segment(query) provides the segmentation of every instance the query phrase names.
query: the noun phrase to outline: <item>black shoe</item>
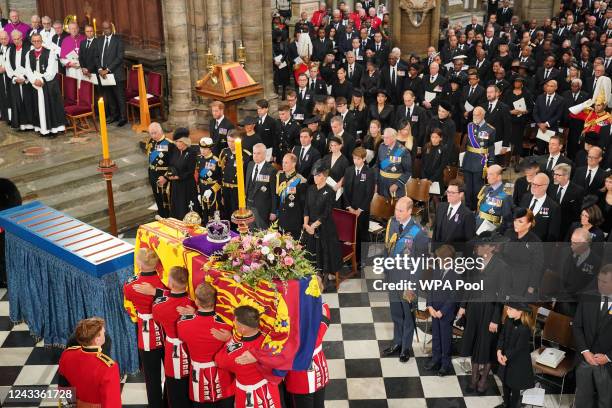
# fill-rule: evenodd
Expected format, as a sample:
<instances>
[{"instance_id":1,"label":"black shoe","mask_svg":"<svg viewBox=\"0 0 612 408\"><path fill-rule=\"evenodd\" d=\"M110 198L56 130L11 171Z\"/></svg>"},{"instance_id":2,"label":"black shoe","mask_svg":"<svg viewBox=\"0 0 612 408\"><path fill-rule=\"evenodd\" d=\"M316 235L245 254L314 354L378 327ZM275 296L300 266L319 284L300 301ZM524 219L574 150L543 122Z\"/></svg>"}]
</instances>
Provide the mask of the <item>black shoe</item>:
<instances>
[{"instance_id":1,"label":"black shoe","mask_svg":"<svg viewBox=\"0 0 612 408\"><path fill-rule=\"evenodd\" d=\"M428 371L436 371L440 370L441 365L439 362L435 362L432 360L431 360L423 366Z\"/></svg>"},{"instance_id":2,"label":"black shoe","mask_svg":"<svg viewBox=\"0 0 612 408\"><path fill-rule=\"evenodd\" d=\"M410 358L410 354L407 352L402 352L399 357L399 361L402 363L404 363L408 362Z\"/></svg>"},{"instance_id":3,"label":"black shoe","mask_svg":"<svg viewBox=\"0 0 612 408\"><path fill-rule=\"evenodd\" d=\"M389 347L383 350L382 352L383 356L389 356L397 353L400 352L400 346L394 344Z\"/></svg>"},{"instance_id":4,"label":"black shoe","mask_svg":"<svg viewBox=\"0 0 612 408\"><path fill-rule=\"evenodd\" d=\"M441 368L440 368L437 374L438 376L443 377L448 375L451 374L451 370L450 367L443 367Z\"/></svg>"},{"instance_id":5,"label":"black shoe","mask_svg":"<svg viewBox=\"0 0 612 408\"><path fill-rule=\"evenodd\" d=\"M115 122L118 120L115 118L108 118L106 121L107 124L110 124Z\"/></svg>"},{"instance_id":6,"label":"black shoe","mask_svg":"<svg viewBox=\"0 0 612 408\"><path fill-rule=\"evenodd\" d=\"M122 119L118 122L117 126L120 127L124 126L127 122L127 120L123 119Z\"/></svg>"}]
</instances>

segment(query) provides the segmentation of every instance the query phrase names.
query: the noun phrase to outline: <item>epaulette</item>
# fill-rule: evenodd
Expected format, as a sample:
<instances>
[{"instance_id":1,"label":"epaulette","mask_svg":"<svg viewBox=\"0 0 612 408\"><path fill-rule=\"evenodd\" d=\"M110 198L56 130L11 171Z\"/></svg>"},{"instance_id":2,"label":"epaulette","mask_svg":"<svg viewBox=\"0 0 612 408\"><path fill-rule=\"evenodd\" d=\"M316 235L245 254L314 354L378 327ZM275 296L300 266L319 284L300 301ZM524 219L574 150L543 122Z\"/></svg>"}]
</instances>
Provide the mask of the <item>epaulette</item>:
<instances>
[{"instance_id":1,"label":"epaulette","mask_svg":"<svg viewBox=\"0 0 612 408\"><path fill-rule=\"evenodd\" d=\"M182 315L180 319L178 320L180 321L184 321L191 320L195 318L195 315Z\"/></svg>"},{"instance_id":2,"label":"epaulette","mask_svg":"<svg viewBox=\"0 0 612 408\"><path fill-rule=\"evenodd\" d=\"M252 156L252 153L249 151L245 149L243 149L243 151L246 155L251 156Z\"/></svg>"},{"instance_id":3,"label":"epaulette","mask_svg":"<svg viewBox=\"0 0 612 408\"><path fill-rule=\"evenodd\" d=\"M163 303L164 302L168 299L167 296L161 296L157 298L155 298L154 303L155 304Z\"/></svg>"},{"instance_id":4,"label":"epaulette","mask_svg":"<svg viewBox=\"0 0 612 408\"><path fill-rule=\"evenodd\" d=\"M215 321L220 323L224 323L224 322L221 316L217 314L215 314L214 319Z\"/></svg>"},{"instance_id":5,"label":"epaulette","mask_svg":"<svg viewBox=\"0 0 612 408\"><path fill-rule=\"evenodd\" d=\"M135 275L131 277L127 280L127 283L131 283L137 280L139 278L137 277L139 276Z\"/></svg>"},{"instance_id":6,"label":"epaulette","mask_svg":"<svg viewBox=\"0 0 612 408\"><path fill-rule=\"evenodd\" d=\"M297 173L296 178L297 176L300 180L300 183L306 183L307 181L308 180L301 175L302 174Z\"/></svg>"},{"instance_id":7,"label":"epaulette","mask_svg":"<svg viewBox=\"0 0 612 408\"><path fill-rule=\"evenodd\" d=\"M115 363L113 359L105 354L103 353L99 353L95 356L109 367L112 367L114 364Z\"/></svg>"}]
</instances>

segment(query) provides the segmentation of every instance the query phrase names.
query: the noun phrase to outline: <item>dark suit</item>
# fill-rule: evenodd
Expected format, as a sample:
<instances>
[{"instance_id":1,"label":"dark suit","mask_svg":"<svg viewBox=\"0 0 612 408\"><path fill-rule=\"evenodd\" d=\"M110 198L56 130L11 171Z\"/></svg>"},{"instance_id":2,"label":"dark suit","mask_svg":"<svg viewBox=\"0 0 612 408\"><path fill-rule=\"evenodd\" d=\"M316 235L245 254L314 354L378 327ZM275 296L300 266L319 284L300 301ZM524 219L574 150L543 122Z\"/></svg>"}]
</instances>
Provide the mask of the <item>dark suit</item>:
<instances>
[{"instance_id":1,"label":"dark suit","mask_svg":"<svg viewBox=\"0 0 612 408\"><path fill-rule=\"evenodd\" d=\"M585 101L589 98L589 94L581 90L575 96L570 89L561 94L566 104L564 111L564 115L565 120L561 120L563 124L568 127L568 139L566 143L566 153L569 158L573 159L579 148L579 139L584 127L584 120L570 117L568 110L569 108Z\"/></svg>"},{"instance_id":2,"label":"dark suit","mask_svg":"<svg viewBox=\"0 0 612 408\"><path fill-rule=\"evenodd\" d=\"M553 67L550 72L548 78L544 79L545 73L545 67L541 66L537 68L535 76L536 86L536 93L539 94L543 93L543 86L545 82L551 79L560 80L560 71L556 68Z\"/></svg>"},{"instance_id":3,"label":"dark suit","mask_svg":"<svg viewBox=\"0 0 612 408\"><path fill-rule=\"evenodd\" d=\"M305 112L312 112L312 108L314 105L314 93L311 92L308 87L303 90L298 88L296 91L297 97L297 106ZM303 91L304 95L301 95Z\"/></svg>"},{"instance_id":4,"label":"dark suit","mask_svg":"<svg viewBox=\"0 0 612 408\"><path fill-rule=\"evenodd\" d=\"M443 369L450 369L451 365L451 355L453 324L458 306L455 287L458 274L451 270L435 270L433 274L433 281L448 283L450 287L441 286L437 289L432 289L428 296L426 305L442 313L442 318L437 318L432 317L432 363L439 363Z\"/></svg>"},{"instance_id":5,"label":"dark suit","mask_svg":"<svg viewBox=\"0 0 612 408\"><path fill-rule=\"evenodd\" d=\"M497 23L503 27L507 22L508 24L511 22L513 14L513 9L508 7L509 8L498 8L497 11Z\"/></svg>"},{"instance_id":6,"label":"dark suit","mask_svg":"<svg viewBox=\"0 0 612 408\"><path fill-rule=\"evenodd\" d=\"M209 124L209 128L210 136L214 144L212 149L214 154L218 156L223 149L227 146L227 136L230 130L234 129L234 125L230 122L228 118L224 117L217 125L217 121L213 118L211 118Z\"/></svg>"},{"instance_id":7,"label":"dark suit","mask_svg":"<svg viewBox=\"0 0 612 408\"><path fill-rule=\"evenodd\" d=\"M311 95L327 95L327 90L325 81L317 78L316 80L315 78L314 85L311 79L308 83L307 88ZM311 108L313 104L311 100Z\"/></svg>"},{"instance_id":8,"label":"dark suit","mask_svg":"<svg viewBox=\"0 0 612 408\"><path fill-rule=\"evenodd\" d=\"M439 246L443 244L453 244L458 251L464 249L455 244L463 244L474 238L475 234L475 219L474 214L462 202L449 220L448 214L449 202L443 202L438 205L435 216L435 222L433 230L432 240L435 246Z\"/></svg>"},{"instance_id":9,"label":"dark suit","mask_svg":"<svg viewBox=\"0 0 612 408\"><path fill-rule=\"evenodd\" d=\"M345 67L347 75L347 79L353 84L353 88L359 88L361 80L362 77L365 70L365 68L360 64L356 62L354 63L352 75L353 76L349 76L349 69L348 64L345 64Z\"/></svg>"},{"instance_id":10,"label":"dark suit","mask_svg":"<svg viewBox=\"0 0 612 408\"><path fill-rule=\"evenodd\" d=\"M266 148L273 148L277 143L277 121L269 115L266 115L264 120L260 125L259 122L260 118L258 118L258 123L255 128L256 132L259 136L261 140L266 146Z\"/></svg>"},{"instance_id":11,"label":"dark suit","mask_svg":"<svg viewBox=\"0 0 612 408\"><path fill-rule=\"evenodd\" d=\"M432 105L436 105L439 98L443 97L443 94L447 87L448 82L446 78L439 73L436 78L432 83L430 75L423 75L423 80L424 92L431 92L436 94L436 97L430 102Z\"/></svg>"},{"instance_id":12,"label":"dark suit","mask_svg":"<svg viewBox=\"0 0 612 408\"><path fill-rule=\"evenodd\" d=\"M557 202L560 206L561 211L560 228L560 237L562 238L566 236L570 226L573 222L578 221L584 194L584 188L577 184L570 181L565 188L565 190L560 203L559 203L557 195L560 186L551 183L548 190L547 194Z\"/></svg>"},{"instance_id":13,"label":"dark suit","mask_svg":"<svg viewBox=\"0 0 612 408\"><path fill-rule=\"evenodd\" d=\"M573 167L573 162L561 154L556 160L552 162L552 164L549 169L550 155L542 155L537 158L537 161L540 167L541 171L546 173L551 181L553 178L553 169L556 165L561 164L567 164Z\"/></svg>"},{"instance_id":14,"label":"dark suit","mask_svg":"<svg viewBox=\"0 0 612 408\"><path fill-rule=\"evenodd\" d=\"M395 66L395 83L391 75L391 67L385 63L380 71L380 88L384 89L389 96L388 103L394 105L401 103L404 89L404 82L408 72L397 64Z\"/></svg>"},{"instance_id":15,"label":"dark suit","mask_svg":"<svg viewBox=\"0 0 612 408\"><path fill-rule=\"evenodd\" d=\"M468 24L466 27L465 31L466 35L470 30L474 30L475 34L479 33L484 34L484 29L482 25L480 24Z\"/></svg>"},{"instance_id":16,"label":"dark suit","mask_svg":"<svg viewBox=\"0 0 612 408\"><path fill-rule=\"evenodd\" d=\"M586 181L587 171L587 166L576 168L571 181L584 188L584 195L595 194L604 186L605 179L604 176L604 171L600 166L595 173L591 175L591 181L588 185Z\"/></svg>"},{"instance_id":17,"label":"dark suit","mask_svg":"<svg viewBox=\"0 0 612 408\"><path fill-rule=\"evenodd\" d=\"M302 145L298 145L293 148L292 153L296 155L297 159L296 169L297 173L301 175L306 179L310 181L312 180L311 171L313 166L321 157L320 153L312 144L308 149L308 151L302 156Z\"/></svg>"},{"instance_id":18,"label":"dark suit","mask_svg":"<svg viewBox=\"0 0 612 408\"><path fill-rule=\"evenodd\" d=\"M560 240L560 225L561 217L560 206L552 198L547 195L541 205L539 210L535 215L535 227L533 227L533 232L544 242L555 242ZM521 201L520 206L524 208L529 208L532 201L533 195L529 193L524 195Z\"/></svg>"},{"instance_id":19,"label":"dark suit","mask_svg":"<svg viewBox=\"0 0 612 408\"><path fill-rule=\"evenodd\" d=\"M460 107L462 112L465 112L465 104L466 100L472 107L483 106L487 103L486 95L486 91L484 87L479 84L476 86L471 95L469 95L471 88L469 84L462 88L461 95L461 105ZM471 122L472 114L471 111L466 120L466 122Z\"/></svg>"},{"instance_id":20,"label":"dark suit","mask_svg":"<svg viewBox=\"0 0 612 408\"><path fill-rule=\"evenodd\" d=\"M251 227L262 229L268 228L270 221L270 214L275 214L277 205L275 192L276 182L276 170L272 164L268 162L264 162L254 181L253 176L255 162L251 161L248 165L245 180L245 186L247 203L247 207L253 211L255 217L255 221Z\"/></svg>"},{"instance_id":21,"label":"dark suit","mask_svg":"<svg viewBox=\"0 0 612 408\"><path fill-rule=\"evenodd\" d=\"M509 106L499 100L498 99L492 111L488 111L489 101L485 102L482 106L486 113L485 116L485 121L493 127L496 131L496 137L495 141L503 140L503 146L509 147L510 145L512 134L512 126Z\"/></svg>"},{"instance_id":22,"label":"dark suit","mask_svg":"<svg viewBox=\"0 0 612 408\"><path fill-rule=\"evenodd\" d=\"M79 50L79 63L80 67L88 69L91 74L96 75L96 58L97 42L95 37L90 40L84 40L80 43ZM87 45L88 41L91 41L89 47Z\"/></svg>"},{"instance_id":23,"label":"dark suit","mask_svg":"<svg viewBox=\"0 0 612 408\"><path fill-rule=\"evenodd\" d=\"M481 62L479 62L477 59L473 65L473 68L476 68L481 83L486 83L490 79L492 75L491 66L491 62L486 59L485 59ZM477 65L480 63L480 67Z\"/></svg>"},{"instance_id":24,"label":"dark suit","mask_svg":"<svg viewBox=\"0 0 612 408\"><path fill-rule=\"evenodd\" d=\"M377 62L379 66L386 64L390 51L388 45L383 42L379 44L377 44L373 41L371 41L369 49L371 50L375 53L375 57ZM377 47L378 45L378 49L377 51Z\"/></svg>"},{"instance_id":25,"label":"dark suit","mask_svg":"<svg viewBox=\"0 0 612 408\"><path fill-rule=\"evenodd\" d=\"M312 39L312 44L313 48L312 53L312 60L322 62L325 56L328 52L332 51L332 42L326 38L322 40L318 38L313 40Z\"/></svg>"},{"instance_id":26,"label":"dark suit","mask_svg":"<svg viewBox=\"0 0 612 408\"><path fill-rule=\"evenodd\" d=\"M522 176L515 180L513 194L513 204L518 207L522 199L526 194L530 194L530 184L527 180L526 176Z\"/></svg>"},{"instance_id":27,"label":"dark suit","mask_svg":"<svg viewBox=\"0 0 612 408\"><path fill-rule=\"evenodd\" d=\"M565 102L561 96L555 93L549 107L546 106L547 98L547 94L542 94L537 97L533 112L533 118L535 123L549 123L549 129L557 132L559 127L559 122L563 114L565 106Z\"/></svg>"},{"instance_id":28,"label":"dark suit","mask_svg":"<svg viewBox=\"0 0 612 408\"><path fill-rule=\"evenodd\" d=\"M607 407L612 399L612 364L608 363L604 366L589 366L580 352L587 350L594 354L604 354L612 361L612 314L601 311L601 297L598 292L592 296L583 298L579 304L573 323L574 342L579 361L576 371L576 397L575 402L577 407L595 407L602 408ZM593 403L597 401L598 405Z\"/></svg>"},{"instance_id":29,"label":"dark suit","mask_svg":"<svg viewBox=\"0 0 612 408\"><path fill-rule=\"evenodd\" d=\"M357 220L357 261L361 263L361 244L369 241L369 214L370 204L374 194L375 182L375 170L366 164L363 164L358 178L356 174L356 169L354 165L347 168L344 175L343 189L344 205L346 208L350 207L356 210L361 209L362 211Z\"/></svg>"},{"instance_id":30,"label":"dark suit","mask_svg":"<svg viewBox=\"0 0 612 408\"><path fill-rule=\"evenodd\" d=\"M122 40L116 35L112 35L108 43L105 36L102 36L97 39L96 66L97 70L108 70L110 74L114 75L116 85L102 87L105 101L109 106L109 117L119 121L123 121L127 120L126 116L125 93L125 85L126 75L124 67L124 45Z\"/></svg>"}]
</instances>

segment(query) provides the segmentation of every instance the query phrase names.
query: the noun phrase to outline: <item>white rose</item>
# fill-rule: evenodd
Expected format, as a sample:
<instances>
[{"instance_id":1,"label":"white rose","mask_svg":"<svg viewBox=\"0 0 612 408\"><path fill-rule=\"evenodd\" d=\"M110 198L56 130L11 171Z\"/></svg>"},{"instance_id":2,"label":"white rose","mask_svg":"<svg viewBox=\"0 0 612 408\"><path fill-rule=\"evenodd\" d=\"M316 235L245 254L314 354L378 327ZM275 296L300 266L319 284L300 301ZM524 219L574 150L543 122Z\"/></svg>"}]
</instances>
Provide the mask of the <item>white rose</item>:
<instances>
[{"instance_id":1,"label":"white rose","mask_svg":"<svg viewBox=\"0 0 612 408\"><path fill-rule=\"evenodd\" d=\"M268 255L270 252L270 248L266 246L263 246L261 249L261 253L264 255Z\"/></svg>"},{"instance_id":2,"label":"white rose","mask_svg":"<svg viewBox=\"0 0 612 408\"><path fill-rule=\"evenodd\" d=\"M271 253L267 255L268 260L270 261L274 261L274 254Z\"/></svg>"}]
</instances>

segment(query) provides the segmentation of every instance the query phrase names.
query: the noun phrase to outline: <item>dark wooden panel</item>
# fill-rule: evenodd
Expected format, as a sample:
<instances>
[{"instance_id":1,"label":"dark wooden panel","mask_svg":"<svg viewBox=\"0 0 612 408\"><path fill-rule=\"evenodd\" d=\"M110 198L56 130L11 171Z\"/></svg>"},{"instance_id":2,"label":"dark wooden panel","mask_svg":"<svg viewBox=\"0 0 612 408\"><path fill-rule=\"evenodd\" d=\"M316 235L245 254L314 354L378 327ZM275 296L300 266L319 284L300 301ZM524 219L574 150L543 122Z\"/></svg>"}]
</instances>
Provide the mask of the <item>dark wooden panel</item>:
<instances>
[{"instance_id":1,"label":"dark wooden panel","mask_svg":"<svg viewBox=\"0 0 612 408\"><path fill-rule=\"evenodd\" d=\"M38 6L38 12L41 16L48 15L53 19L63 20L68 15L76 14L80 27L85 24L87 11L89 11L92 19L96 19L98 34L100 34L102 22L107 19L114 22L118 34L123 38L126 43L135 47L159 49L163 49L164 38L161 9L161 0L41 0L37 0Z\"/></svg>"}]
</instances>

